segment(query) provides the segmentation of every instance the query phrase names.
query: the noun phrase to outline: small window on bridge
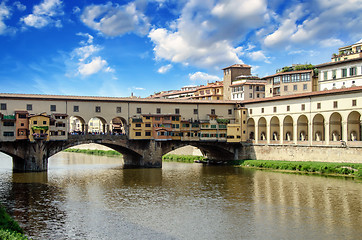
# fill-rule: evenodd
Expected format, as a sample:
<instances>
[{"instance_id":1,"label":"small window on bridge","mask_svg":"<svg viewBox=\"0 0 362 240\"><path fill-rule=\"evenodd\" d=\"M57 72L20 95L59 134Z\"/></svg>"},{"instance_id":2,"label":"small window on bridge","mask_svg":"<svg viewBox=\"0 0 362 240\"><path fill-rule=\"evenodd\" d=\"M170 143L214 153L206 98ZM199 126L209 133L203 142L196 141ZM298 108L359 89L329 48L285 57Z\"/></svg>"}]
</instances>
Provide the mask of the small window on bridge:
<instances>
[{"instance_id":1,"label":"small window on bridge","mask_svg":"<svg viewBox=\"0 0 362 240\"><path fill-rule=\"evenodd\" d=\"M198 114L198 109L194 109L194 114Z\"/></svg>"},{"instance_id":2,"label":"small window on bridge","mask_svg":"<svg viewBox=\"0 0 362 240\"><path fill-rule=\"evenodd\" d=\"M74 106L73 108L73 112L79 112L79 106Z\"/></svg>"},{"instance_id":3,"label":"small window on bridge","mask_svg":"<svg viewBox=\"0 0 362 240\"><path fill-rule=\"evenodd\" d=\"M161 108L157 108L156 111L157 114L160 114L161 112Z\"/></svg>"},{"instance_id":4,"label":"small window on bridge","mask_svg":"<svg viewBox=\"0 0 362 240\"><path fill-rule=\"evenodd\" d=\"M117 107L116 110L117 113L121 113L121 107Z\"/></svg>"},{"instance_id":5,"label":"small window on bridge","mask_svg":"<svg viewBox=\"0 0 362 240\"><path fill-rule=\"evenodd\" d=\"M1 103L0 108L2 110L7 110L7 104L5 103Z\"/></svg>"},{"instance_id":6,"label":"small window on bridge","mask_svg":"<svg viewBox=\"0 0 362 240\"><path fill-rule=\"evenodd\" d=\"M141 112L141 108L137 108L137 113L140 114L141 114L142 110Z\"/></svg>"},{"instance_id":7,"label":"small window on bridge","mask_svg":"<svg viewBox=\"0 0 362 240\"><path fill-rule=\"evenodd\" d=\"M175 114L180 114L180 109L178 108L175 109Z\"/></svg>"},{"instance_id":8,"label":"small window on bridge","mask_svg":"<svg viewBox=\"0 0 362 240\"><path fill-rule=\"evenodd\" d=\"M137 136L141 136L141 132L135 132L136 137Z\"/></svg>"},{"instance_id":9,"label":"small window on bridge","mask_svg":"<svg viewBox=\"0 0 362 240\"><path fill-rule=\"evenodd\" d=\"M27 104L26 110L27 109L28 111L32 111L32 104Z\"/></svg>"},{"instance_id":10,"label":"small window on bridge","mask_svg":"<svg viewBox=\"0 0 362 240\"><path fill-rule=\"evenodd\" d=\"M215 115L215 109L211 109L211 114L214 115Z\"/></svg>"},{"instance_id":11,"label":"small window on bridge","mask_svg":"<svg viewBox=\"0 0 362 240\"><path fill-rule=\"evenodd\" d=\"M56 105L50 105L50 111L56 111Z\"/></svg>"},{"instance_id":12,"label":"small window on bridge","mask_svg":"<svg viewBox=\"0 0 362 240\"><path fill-rule=\"evenodd\" d=\"M95 108L95 112L99 112L97 113L101 112L101 107L100 106L96 106Z\"/></svg>"},{"instance_id":13,"label":"small window on bridge","mask_svg":"<svg viewBox=\"0 0 362 240\"><path fill-rule=\"evenodd\" d=\"M232 115L232 109L228 109L228 115Z\"/></svg>"}]
</instances>

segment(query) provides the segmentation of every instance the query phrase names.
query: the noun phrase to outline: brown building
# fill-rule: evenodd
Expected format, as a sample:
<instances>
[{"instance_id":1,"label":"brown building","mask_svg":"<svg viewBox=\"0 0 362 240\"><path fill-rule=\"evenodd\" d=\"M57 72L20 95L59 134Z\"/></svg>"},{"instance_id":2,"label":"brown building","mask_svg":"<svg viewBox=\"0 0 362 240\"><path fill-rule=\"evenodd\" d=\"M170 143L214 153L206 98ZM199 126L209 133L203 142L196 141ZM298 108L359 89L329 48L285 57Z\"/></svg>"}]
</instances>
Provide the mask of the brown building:
<instances>
[{"instance_id":1,"label":"brown building","mask_svg":"<svg viewBox=\"0 0 362 240\"><path fill-rule=\"evenodd\" d=\"M226 68L222 69L224 71L223 84L223 99L226 100L230 100L232 95L232 89L231 85L236 81L239 76L251 76L251 66L244 64L235 64Z\"/></svg>"},{"instance_id":2,"label":"brown building","mask_svg":"<svg viewBox=\"0 0 362 240\"><path fill-rule=\"evenodd\" d=\"M29 129L29 118L28 120L29 113L26 111L15 111L15 116L16 122L15 120L16 132L16 140L24 140L28 139Z\"/></svg>"},{"instance_id":3,"label":"brown building","mask_svg":"<svg viewBox=\"0 0 362 240\"><path fill-rule=\"evenodd\" d=\"M192 96L193 99L202 100L223 100L223 82L215 82L213 83L208 83L207 85L199 87L196 91L193 97Z\"/></svg>"}]
</instances>

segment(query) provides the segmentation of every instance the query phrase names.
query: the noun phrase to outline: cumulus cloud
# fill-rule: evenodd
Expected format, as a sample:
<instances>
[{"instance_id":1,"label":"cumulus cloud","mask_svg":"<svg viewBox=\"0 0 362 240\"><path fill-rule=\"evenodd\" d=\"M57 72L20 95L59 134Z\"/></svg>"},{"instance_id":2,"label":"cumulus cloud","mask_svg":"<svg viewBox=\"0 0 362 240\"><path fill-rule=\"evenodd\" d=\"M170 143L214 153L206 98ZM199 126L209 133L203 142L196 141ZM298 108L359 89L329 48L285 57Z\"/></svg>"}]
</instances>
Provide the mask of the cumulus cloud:
<instances>
[{"instance_id":1,"label":"cumulus cloud","mask_svg":"<svg viewBox=\"0 0 362 240\"><path fill-rule=\"evenodd\" d=\"M239 57L241 48L236 46L235 42L239 41L244 38L251 29L261 26L265 18L267 4L265 0L221 0L217 2L200 0L194 0L188 2L183 9L181 15L178 20L174 22L173 27L169 29L163 28L155 28L151 30L148 36L155 45L154 52L157 58L165 59L174 62L189 64L200 67L219 69L223 66L234 63L242 63Z\"/></svg>"},{"instance_id":2,"label":"cumulus cloud","mask_svg":"<svg viewBox=\"0 0 362 240\"><path fill-rule=\"evenodd\" d=\"M265 56L263 51L260 50L258 51L248 53L248 56L254 61L264 61L266 63L270 63L269 58Z\"/></svg>"},{"instance_id":3,"label":"cumulus cloud","mask_svg":"<svg viewBox=\"0 0 362 240\"><path fill-rule=\"evenodd\" d=\"M100 57L94 57L89 63L80 62L78 69L79 73L84 76L88 76L96 73L103 69L104 67L108 65L107 61L103 59Z\"/></svg>"},{"instance_id":4,"label":"cumulus cloud","mask_svg":"<svg viewBox=\"0 0 362 240\"><path fill-rule=\"evenodd\" d=\"M26 10L26 6L22 4L18 1L17 1L12 4L20 11L25 11Z\"/></svg>"},{"instance_id":5,"label":"cumulus cloud","mask_svg":"<svg viewBox=\"0 0 362 240\"><path fill-rule=\"evenodd\" d=\"M61 0L43 0L39 5L35 5L33 8L33 12L25 17L21 18L21 20L25 25L36 28L42 28L48 25L52 24L57 27L62 27L61 21L59 19L55 18L64 14L63 9L63 4Z\"/></svg>"},{"instance_id":6,"label":"cumulus cloud","mask_svg":"<svg viewBox=\"0 0 362 240\"><path fill-rule=\"evenodd\" d=\"M89 27L93 29L97 30L105 35L110 36L116 36L131 32L134 32L143 35L147 34L150 26L148 19L145 15L136 8L136 4L133 2L128 3L127 5L123 5L115 4L108 2L107 4L103 4L87 6L84 10L81 16L81 20Z\"/></svg>"},{"instance_id":7,"label":"cumulus cloud","mask_svg":"<svg viewBox=\"0 0 362 240\"><path fill-rule=\"evenodd\" d=\"M5 1L3 1L0 5L0 35L5 34L7 32L8 28L6 24L5 25L4 20L9 18L11 16L11 12L9 7L5 5Z\"/></svg>"},{"instance_id":8,"label":"cumulus cloud","mask_svg":"<svg viewBox=\"0 0 362 240\"><path fill-rule=\"evenodd\" d=\"M206 74L208 73L200 72L196 72L192 74L189 74L189 79L193 81L209 81L211 82L218 81L222 80L217 76L213 75Z\"/></svg>"},{"instance_id":9,"label":"cumulus cloud","mask_svg":"<svg viewBox=\"0 0 362 240\"><path fill-rule=\"evenodd\" d=\"M172 65L171 64L167 64L169 65L162 66L158 69L158 73L159 73L163 74L169 71L172 67Z\"/></svg>"}]
</instances>

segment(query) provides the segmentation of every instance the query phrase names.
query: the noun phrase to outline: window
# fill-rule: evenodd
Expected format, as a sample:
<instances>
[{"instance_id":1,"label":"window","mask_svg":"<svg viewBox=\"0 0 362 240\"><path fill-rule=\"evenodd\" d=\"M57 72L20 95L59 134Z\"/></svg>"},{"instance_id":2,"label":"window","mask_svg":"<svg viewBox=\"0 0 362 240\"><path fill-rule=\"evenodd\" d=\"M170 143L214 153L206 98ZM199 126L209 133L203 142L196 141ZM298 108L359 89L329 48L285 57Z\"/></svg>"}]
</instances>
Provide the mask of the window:
<instances>
[{"instance_id":1,"label":"window","mask_svg":"<svg viewBox=\"0 0 362 240\"><path fill-rule=\"evenodd\" d=\"M332 78L335 79L336 79L336 70L332 70Z\"/></svg>"},{"instance_id":2,"label":"window","mask_svg":"<svg viewBox=\"0 0 362 240\"><path fill-rule=\"evenodd\" d=\"M287 106L287 111L290 111L290 106Z\"/></svg>"},{"instance_id":3,"label":"window","mask_svg":"<svg viewBox=\"0 0 362 240\"><path fill-rule=\"evenodd\" d=\"M305 104L302 104L301 106L301 110L304 111L305 109Z\"/></svg>"},{"instance_id":4,"label":"window","mask_svg":"<svg viewBox=\"0 0 362 240\"><path fill-rule=\"evenodd\" d=\"M288 86L284 86L284 91L288 91Z\"/></svg>"},{"instance_id":5,"label":"window","mask_svg":"<svg viewBox=\"0 0 362 240\"><path fill-rule=\"evenodd\" d=\"M157 114L160 114L161 112L161 108L157 108L156 111Z\"/></svg>"},{"instance_id":6,"label":"window","mask_svg":"<svg viewBox=\"0 0 362 240\"><path fill-rule=\"evenodd\" d=\"M261 113L264 113L264 108L261 108Z\"/></svg>"},{"instance_id":7,"label":"window","mask_svg":"<svg viewBox=\"0 0 362 240\"><path fill-rule=\"evenodd\" d=\"M3 124L3 126L14 126L14 122L12 122L4 121Z\"/></svg>"},{"instance_id":8,"label":"window","mask_svg":"<svg viewBox=\"0 0 362 240\"><path fill-rule=\"evenodd\" d=\"M32 104L27 104L26 108L28 111L32 111Z\"/></svg>"},{"instance_id":9,"label":"window","mask_svg":"<svg viewBox=\"0 0 362 240\"><path fill-rule=\"evenodd\" d=\"M198 109L194 109L194 114L198 114Z\"/></svg>"},{"instance_id":10,"label":"window","mask_svg":"<svg viewBox=\"0 0 362 240\"><path fill-rule=\"evenodd\" d=\"M249 109L249 113L252 114L252 109Z\"/></svg>"},{"instance_id":11,"label":"window","mask_svg":"<svg viewBox=\"0 0 362 240\"><path fill-rule=\"evenodd\" d=\"M178 108L175 109L175 114L180 114L180 109Z\"/></svg>"},{"instance_id":12,"label":"window","mask_svg":"<svg viewBox=\"0 0 362 240\"><path fill-rule=\"evenodd\" d=\"M251 85L250 84L249 89L253 89L253 86Z\"/></svg>"},{"instance_id":13,"label":"window","mask_svg":"<svg viewBox=\"0 0 362 240\"><path fill-rule=\"evenodd\" d=\"M287 83L290 82L290 75L283 75L282 77L282 81L283 83Z\"/></svg>"},{"instance_id":14,"label":"window","mask_svg":"<svg viewBox=\"0 0 362 240\"><path fill-rule=\"evenodd\" d=\"M43 125L46 125L48 123L45 121L43 121Z\"/></svg>"},{"instance_id":15,"label":"window","mask_svg":"<svg viewBox=\"0 0 362 240\"><path fill-rule=\"evenodd\" d=\"M4 132L3 135L4 136L8 137L13 136L14 136L14 132Z\"/></svg>"},{"instance_id":16,"label":"window","mask_svg":"<svg viewBox=\"0 0 362 240\"><path fill-rule=\"evenodd\" d=\"M151 136L151 132L147 131L145 132L145 136Z\"/></svg>"},{"instance_id":17,"label":"window","mask_svg":"<svg viewBox=\"0 0 362 240\"><path fill-rule=\"evenodd\" d=\"M22 119L26 119L26 114L19 114L18 117Z\"/></svg>"},{"instance_id":18,"label":"window","mask_svg":"<svg viewBox=\"0 0 362 240\"><path fill-rule=\"evenodd\" d=\"M353 100L352 101L352 106L357 106L357 100L355 99Z\"/></svg>"},{"instance_id":19,"label":"window","mask_svg":"<svg viewBox=\"0 0 362 240\"><path fill-rule=\"evenodd\" d=\"M7 110L7 107L6 103L1 103L0 108L0 110Z\"/></svg>"},{"instance_id":20,"label":"window","mask_svg":"<svg viewBox=\"0 0 362 240\"><path fill-rule=\"evenodd\" d=\"M73 106L73 112L79 112L79 106Z\"/></svg>"},{"instance_id":21,"label":"window","mask_svg":"<svg viewBox=\"0 0 362 240\"><path fill-rule=\"evenodd\" d=\"M172 121L179 121L179 116L172 116Z\"/></svg>"},{"instance_id":22,"label":"window","mask_svg":"<svg viewBox=\"0 0 362 240\"><path fill-rule=\"evenodd\" d=\"M50 105L50 111L56 111L56 105Z\"/></svg>"},{"instance_id":23,"label":"window","mask_svg":"<svg viewBox=\"0 0 362 240\"><path fill-rule=\"evenodd\" d=\"M317 109L321 109L321 103L317 103Z\"/></svg>"},{"instance_id":24,"label":"window","mask_svg":"<svg viewBox=\"0 0 362 240\"><path fill-rule=\"evenodd\" d=\"M99 112L97 113L101 112L101 107L100 106L96 106L95 108L95 112Z\"/></svg>"},{"instance_id":25,"label":"window","mask_svg":"<svg viewBox=\"0 0 362 240\"><path fill-rule=\"evenodd\" d=\"M338 103L339 102L335 101L333 103L333 108L338 108Z\"/></svg>"},{"instance_id":26,"label":"window","mask_svg":"<svg viewBox=\"0 0 362 240\"><path fill-rule=\"evenodd\" d=\"M328 72L326 71L324 71L324 75L322 76L324 76L324 80L327 80L328 78Z\"/></svg>"},{"instance_id":27,"label":"window","mask_svg":"<svg viewBox=\"0 0 362 240\"><path fill-rule=\"evenodd\" d=\"M257 98L260 98L260 94L257 94Z\"/></svg>"},{"instance_id":28,"label":"window","mask_svg":"<svg viewBox=\"0 0 362 240\"><path fill-rule=\"evenodd\" d=\"M121 113L122 108L120 107L116 107L116 113Z\"/></svg>"},{"instance_id":29,"label":"window","mask_svg":"<svg viewBox=\"0 0 362 240\"><path fill-rule=\"evenodd\" d=\"M357 73L357 68L355 67L351 67L349 70L350 73L348 74L351 76L355 76Z\"/></svg>"},{"instance_id":30,"label":"window","mask_svg":"<svg viewBox=\"0 0 362 240\"><path fill-rule=\"evenodd\" d=\"M134 125L137 127L141 127L141 125L142 124L138 123Z\"/></svg>"},{"instance_id":31,"label":"window","mask_svg":"<svg viewBox=\"0 0 362 240\"><path fill-rule=\"evenodd\" d=\"M228 115L232 115L232 109L228 109Z\"/></svg>"},{"instance_id":32,"label":"window","mask_svg":"<svg viewBox=\"0 0 362 240\"><path fill-rule=\"evenodd\" d=\"M135 136L141 136L141 132L135 132Z\"/></svg>"},{"instance_id":33,"label":"window","mask_svg":"<svg viewBox=\"0 0 362 240\"><path fill-rule=\"evenodd\" d=\"M273 112L276 113L277 111L277 107L273 107Z\"/></svg>"},{"instance_id":34,"label":"window","mask_svg":"<svg viewBox=\"0 0 362 240\"><path fill-rule=\"evenodd\" d=\"M211 114L214 115L215 115L215 109L211 109Z\"/></svg>"},{"instance_id":35,"label":"window","mask_svg":"<svg viewBox=\"0 0 362 240\"><path fill-rule=\"evenodd\" d=\"M36 125L37 125L37 121L33 121L33 124Z\"/></svg>"},{"instance_id":36,"label":"window","mask_svg":"<svg viewBox=\"0 0 362 240\"><path fill-rule=\"evenodd\" d=\"M307 90L308 89L308 85L307 84L303 84L303 90Z\"/></svg>"},{"instance_id":37,"label":"window","mask_svg":"<svg viewBox=\"0 0 362 240\"><path fill-rule=\"evenodd\" d=\"M249 98L252 98L253 96L253 94L251 93L249 93Z\"/></svg>"},{"instance_id":38,"label":"window","mask_svg":"<svg viewBox=\"0 0 362 240\"><path fill-rule=\"evenodd\" d=\"M142 110L141 112L141 108L137 108L137 113L140 114L141 114Z\"/></svg>"},{"instance_id":39,"label":"window","mask_svg":"<svg viewBox=\"0 0 362 240\"><path fill-rule=\"evenodd\" d=\"M156 122L157 121L160 121L160 117L155 117Z\"/></svg>"},{"instance_id":40,"label":"window","mask_svg":"<svg viewBox=\"0 0 362 240\"><path fill-rule=\"evenodd\" d=\"M342 69L342 77L347 77L347 69Z\"/></svg>"},{"instance_id":41,"label":"window","mask_svg":"<svg viewBox=\"0 0 362 240\"><path fill-rule=\"evenodd\" d=\"M145 126L146 127L151 127L151 124L150 123L146 123Z\"/></svg>"},{"instance_id":42,"label":"window","mask_svg":"<svg viewBox=\"0 0 362 240\"><path fill-rule=\"evenodd\" d=\"M293 91L297 91L298 90L298 86L297 85L293 85Z\"/></svg>"},{"instance_id":43,"label":"window","mask_svg":"<svg viewBox=\"0 0 362 240\"><path fill-rule=\"evenodd\" d=\"M150 120L150 116L146 116L145 119Z\"/></svg>"},{"instance_id":44,"label":"window","mask_svg":"<svg viewBox=\"0 0 362 240\"><path fill-rule=\"evenodd\" d=\"M212 125L210 126L212 129L216 129L216 125Z\"/></svg>"}]
</instances>

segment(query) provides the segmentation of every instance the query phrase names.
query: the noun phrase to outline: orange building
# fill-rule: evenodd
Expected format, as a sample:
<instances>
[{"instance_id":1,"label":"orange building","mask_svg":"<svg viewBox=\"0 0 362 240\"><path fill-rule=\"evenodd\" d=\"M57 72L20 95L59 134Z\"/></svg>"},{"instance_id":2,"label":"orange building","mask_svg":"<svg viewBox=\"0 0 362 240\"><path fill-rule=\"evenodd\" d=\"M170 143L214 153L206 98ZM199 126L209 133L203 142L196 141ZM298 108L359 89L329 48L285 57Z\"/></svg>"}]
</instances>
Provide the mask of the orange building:
<instances>
[{"instance_id":1,"label":"orange building","mask_svg":"<svg viewBox=\"0 0 362 240\"><path fill-rule=\"evenodd\" d=\"M26 140L28 139L29 131L29 118L28 120L29 113L26 111L15 111L15 116L16 136L16 140Z\"/></svg>"}]
</instances>

